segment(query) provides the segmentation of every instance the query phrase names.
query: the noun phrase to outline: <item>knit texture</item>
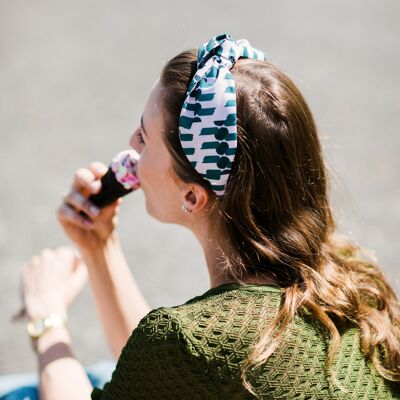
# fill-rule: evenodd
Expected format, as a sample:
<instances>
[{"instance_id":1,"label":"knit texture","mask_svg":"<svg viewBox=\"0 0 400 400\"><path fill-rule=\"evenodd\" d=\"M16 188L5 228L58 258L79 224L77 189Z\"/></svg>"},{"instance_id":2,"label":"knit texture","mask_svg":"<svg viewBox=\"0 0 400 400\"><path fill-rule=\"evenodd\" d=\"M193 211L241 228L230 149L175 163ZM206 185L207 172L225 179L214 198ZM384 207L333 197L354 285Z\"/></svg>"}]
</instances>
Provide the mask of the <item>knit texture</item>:
<instances>
[{"instance_id":1,"label":"knit texture","mask_svg":"<svg viewBox=\"0 0 400 400\"><path fill-rule=\"evenodd\" d=\"M148 313L133 332L123 350L110 380L102 389L94 388L91 396L92 400L142 399L209 400L255 399L241 384L240 367L245 358L250 346L259 336L260 331L277 313L283 293L281 288L269 285L250 285L226 284L211 289L179 306L157 308ZM376 372L371 363L367 362L361 353L358 330L351 326L341 329L341 347L334 361L334 369L341 384L348 390L346 394L333 384L325 367L327 352L327 335L318 322L313 319L309 313L301 313L290 324L280 345L258 372L256 377L249 376L250 383L254 386L261 399L372 399L400 399L400 385L386 381Z\"/></svg>"}]
</instances>

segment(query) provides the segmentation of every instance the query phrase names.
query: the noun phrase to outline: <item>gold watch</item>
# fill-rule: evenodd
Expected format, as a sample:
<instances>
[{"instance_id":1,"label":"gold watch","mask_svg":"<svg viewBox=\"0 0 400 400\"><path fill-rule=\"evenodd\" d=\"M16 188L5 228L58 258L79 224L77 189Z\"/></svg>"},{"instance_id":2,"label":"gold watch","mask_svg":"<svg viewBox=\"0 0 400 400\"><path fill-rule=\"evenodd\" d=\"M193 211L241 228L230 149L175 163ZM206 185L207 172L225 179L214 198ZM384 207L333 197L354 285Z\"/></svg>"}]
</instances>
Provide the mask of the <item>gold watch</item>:
<instances>
[{"instance_id":1,"label":"gold watch","mask_svg":"<svg viewBox=\"0 0 400 400\"><path fill-rule=\"evenodd\" d=\"M66 326L67 319L57 314L49 314L47 317L31 320L27 323L26 328L28 333L32 339L37 339L43 335L46 331L53 327Z\"/></svg>"}]
</instances>

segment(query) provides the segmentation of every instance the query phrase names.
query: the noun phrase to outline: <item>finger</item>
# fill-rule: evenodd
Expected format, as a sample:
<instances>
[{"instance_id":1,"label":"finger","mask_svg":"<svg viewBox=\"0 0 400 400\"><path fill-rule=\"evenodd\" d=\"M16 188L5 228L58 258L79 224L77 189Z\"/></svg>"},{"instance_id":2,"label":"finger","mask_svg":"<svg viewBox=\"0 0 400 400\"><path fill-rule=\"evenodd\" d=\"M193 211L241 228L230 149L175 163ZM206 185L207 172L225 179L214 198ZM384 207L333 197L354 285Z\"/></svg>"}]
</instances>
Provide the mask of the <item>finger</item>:
<instances>
[{"instance_id":1,"label":"finger","mask_svg":"<svg viewBox=\"0 0 400 400\"><path fill-rule=\"evenodd\" d=\"M122 197L118 199L113 203L107 206L102 209L102 217L106 220L107 220L112 217L116 214L118 214L121 206L122 201L123 203L123 199Z\"/></svg>"},{"instance_id":2,"label":"finger","mask_svg":"<svg viewBox=\"0 0 400 400\"><path fill-rule=\"evenodd\" d=\"M38 257L38 260L34 263L38 268L46 263L54 263L57 259L57 255L53 249L48 248L44 248L37 257Z\"/></svg>"},{"instance_id":3,"label":"finger","mask_svg":"<svg viewBox=\"0 0 400 400\"><path fill-rule=\"evenodd\" d=\"M94 175L97 179L99 179L107 172L108 168L105 164L98 161L95 161L90 164L89 169Z\"/></svg>"},{"instance_id":4,"label":"finger","mask_svg":"<svg viewBox=\"0 0 400 400\"><path fill-rule=\"evenodd\" d=\"M54 250L47 248L43 248L45 249L42 249L40 256L43 258L54 258L55 256Z\"/></svg>"},{"instance_id":5,"label":"finger","mask_svg":"<svg viewBox=\"0 0 400 400\"><path fill-rule=\"evenodd\" d=\"M81 262L82 263L86 266L86 264L82 261L82 257L79 252L75 247L71 246L63 245L65 246L61 246L57 247L55 251L57 256L64 262L70 266L71 273L75 273Z\"/></svg>"},{"instance_id":6,"label":"finger","mask_svg":"<svg viewBox=\"0 0 400 400\"><path fill-rule=\"evenodd\" d=\"M69 264L75 264L76 254L76 250L71 246L60 246L55 249L55 254L62 260Z\"/></svg>"},{"instance_id":7,"label":"finger","mask_svg":"<svg viewBox=\"0 0 400 400\"><path fill-rule=\"evenodd\" d=\"M87 281L88 277L88 272L86 264L82 261L76 265L76 269L74 271L73 279L76 286L77 287L81 286L82 285Z\"/></svg>"},{"instance_id":8,"label":"finger","mask_svg":"<svg viewBox=\"0 0 400 400\"><path fill-rule=\"evenodd\" d=\"M66 245L62 245L55 248L55 252L57 253L68 254L74 254L76 253L76 249L72 246Z\"/></svg>"},{"instance_id":9,"label":"finger","mask_svg":"<svg viewBox=\"0 0 400 400\"><path fill-rule=\"evenodd\" d=\"M77 212L67 204L62 204L57 211L57 215L61 223L62 222L68 222L85 229L90 229L92 228L94 224L89 218L82 215Z\"/></svg>"},{"instance_id":10,"label":"finger","mask_svg":"<svg viewBox=\"0 0 400 400\"><path fill-rule=\"evenodd\" d=\"M69 288L67 295L67 302L69 306L80 292L81 292L85 285L88 281L88 273L86 265L87 264L81 263L77 266L79 267L73 271L70 277L70 281Z\"/></svg>"},{"instance_id":11,"label":"finger","mask_svg":"<svg viewBox=\"0 0 400 400\"><path fill-rule=\"evenodd\" d=\"M86 264L82 256L78 250L74 248L74 264L73 269L74 271L82 265L86 268Z\"/></svg>"},{"instance_id":12,"label":"finger","mask_svg":"<svg viewBox=\"0 0 400 400\"><path fill-rule=\"evenodd\" d=\"M73 257L73 258L77 258L77 257L81 258L81 256L79 252L75 247L68 245L60 245L62 246L58 246L55 250L55 252L63 255L67 255Z\"/></svg>"},{"instance_id":13,"label":"finger","mask_svg":"<svg viewBox=\"0 0 400 400\"><path fill-rule=\"evenodd\" d=\"M92 163L91 163L89 167L89 169L93 174L97 180L96 180L91 183L90 189L92 194L96 194L100 192L101 188L101 184L100 180L106 173L108 169L108 167L104 164L100 162L96 161Z\"/></svg>"},{"instance_id":14,"label":"finger","mask_svg":"<svg viewBox=\"0 0 400 400\"><path fill-rule=\"evenodd\" d=\"M93 172L88 169L80 168L75 173L74 180L72 186L73 189L80 191L84 190L90 193L94 193L98 191L101 184L97 179Z\"/></svg>"},{"instance_id":15,"label":"finger","mask_svg":"<svg viewBox=\"0 0 400 400\"><path fill-rule=\"evenodd\" d=\"M97 207L86 197L77 191L72 191L66 195L63 200L67 204L71 206L77 210L82 211L88 215L93 218L97 217L100 213L101 210Z\"/></svg>"}]
</instances>

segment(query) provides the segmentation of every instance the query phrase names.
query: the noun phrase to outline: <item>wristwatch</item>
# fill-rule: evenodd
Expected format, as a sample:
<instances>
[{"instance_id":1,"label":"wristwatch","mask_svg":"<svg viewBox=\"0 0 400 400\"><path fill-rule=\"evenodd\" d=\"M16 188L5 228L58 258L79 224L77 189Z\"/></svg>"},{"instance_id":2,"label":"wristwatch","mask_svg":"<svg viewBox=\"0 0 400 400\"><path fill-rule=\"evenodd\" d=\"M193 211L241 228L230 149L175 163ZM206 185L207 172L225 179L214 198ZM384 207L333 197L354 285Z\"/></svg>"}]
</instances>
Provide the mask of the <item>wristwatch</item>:
<instances>
[{"instance_id":1,"label":"wristwatch","mask_svg":"<svg viewBox=\"0 0 400 400\"><path fill-rule=\"evenodd\" d=\"M57 314L49 314L47 317L31 320L27 323L26 328L28 333L32 339L37 339L43 335L46 331L53 327L66 326L67 319Z\"/></svg>"}]
</instances>

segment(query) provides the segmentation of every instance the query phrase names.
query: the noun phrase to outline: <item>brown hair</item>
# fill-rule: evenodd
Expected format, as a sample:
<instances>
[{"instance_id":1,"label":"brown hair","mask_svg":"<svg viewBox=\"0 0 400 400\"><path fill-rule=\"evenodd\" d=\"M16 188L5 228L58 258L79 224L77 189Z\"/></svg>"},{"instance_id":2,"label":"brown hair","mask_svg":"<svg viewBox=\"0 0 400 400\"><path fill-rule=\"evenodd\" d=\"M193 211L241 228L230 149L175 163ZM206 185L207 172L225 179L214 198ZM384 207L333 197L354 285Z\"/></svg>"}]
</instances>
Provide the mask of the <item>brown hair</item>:
<instances>
[{"instance_id":1,"label":"brown hair","mask_svg":"<svg viewBox=\"0 0 400 400\"><path fill-rule=\"evenodd\" d=\"M186 183L195 182L207 189L213 206L210 212L213 218L219 218L217 225L222 237L231 245L224 264L226 274L239 283L247 273L272 276L283 289L283 299L277 315L266 328L243 366L242 378L245 387L256 396L245 376L246 370L251 366L261 366L277 347L287 326L302 307L308 309L325 328L331 340L326 365L329 369L340 345L339 324L345 321L354 323L360 330L362 352L373 364L381 376L392 381L400 381L400 303L376 262L365 258L363 250L346 237L334 234L335 225L328 199L328 180L320 143L313 117L303 96L286 74L269 62L240 58L231 71L236 82L238 147L224 196L218 200L206 182L193 168L183 152L178 135L178 125L180 112L188 85L197 69L197 48L180 53L165 65L160 76L160 82L166 90L163 98L165 130L164 140L173 158L173 171L179 179Z\"/></svg>"}]
</instances>

